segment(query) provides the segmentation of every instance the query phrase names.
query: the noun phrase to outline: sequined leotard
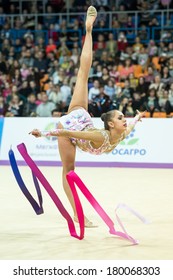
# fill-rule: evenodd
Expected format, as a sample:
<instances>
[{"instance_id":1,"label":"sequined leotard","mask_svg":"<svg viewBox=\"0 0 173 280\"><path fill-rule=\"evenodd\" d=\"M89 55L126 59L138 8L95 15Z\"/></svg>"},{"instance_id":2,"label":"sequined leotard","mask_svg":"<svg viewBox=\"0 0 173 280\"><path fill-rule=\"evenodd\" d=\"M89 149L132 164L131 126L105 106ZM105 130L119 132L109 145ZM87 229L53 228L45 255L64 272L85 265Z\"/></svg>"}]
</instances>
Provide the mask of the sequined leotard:
<instances>
[{"instance_id":1,"label":"sequined leotard","mask_svg":"<svg viewBox=\"0 0 173 280\"><path fill-rule=\"evenodd\" d=\"M62 125L64 129L75 131L92 131L90 130L99 131L104 137L104 141L102 145L98 148L97 149L92 147L91 142L92 141L87 140L71 138L72 143L76 145L77 147L83 151L88 152L95 155L100 155L100 154L109 152L114 149L117 145L124 137L122 136L115 144L111 145L109 138L109 132L103 129L96 129L93 124L91 117L87 111L85 109L81 108L73 111L67 115L61 117L59 121Z\"/></svg>"}]
</instances>

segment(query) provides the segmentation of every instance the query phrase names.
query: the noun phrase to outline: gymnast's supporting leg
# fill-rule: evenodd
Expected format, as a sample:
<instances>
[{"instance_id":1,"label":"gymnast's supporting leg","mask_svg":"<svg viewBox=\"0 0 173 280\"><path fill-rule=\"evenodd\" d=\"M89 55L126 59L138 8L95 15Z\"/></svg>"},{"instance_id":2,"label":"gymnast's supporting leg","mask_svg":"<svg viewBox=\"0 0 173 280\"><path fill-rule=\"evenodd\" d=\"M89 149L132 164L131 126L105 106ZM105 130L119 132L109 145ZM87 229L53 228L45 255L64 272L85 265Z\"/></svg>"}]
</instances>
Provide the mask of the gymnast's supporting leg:
<instances>
[{"instance_id":1,"label":"gymnast's supporting leg","mask_svg":"<svg viewBox=\"0 0 173 280\"><path fill-rule=\"evenodd\" d=\"M74 91L71 102L69 106L68 112L70 112L75 109L77 109L80 107L82 107L87 110L88 108L88 78L90 70L92 64L93 52L92 47L93 49L92 32L93 24L95 20L97 15L97 11L94 7L90 6L88 9L87 14L85 26L86 26L86 34L84 43L80 59L80 65L77 77L77 79Z\"/></svg>"},{"instance_id":2,"label":"gymnast's supporting leg","mask_svg":"<svg viewBox=\"0 0 173 280\"><path fill-rule=\"evenodd\" d=\"M86 23L86 35L84 44L81 55L80 62L80 66L77 78L75 89L73 95L72 100L69 107L68 113L72 111L81 107L87 109L88 105L88 77L90 69L92 62L92 37L91 33L93 24L97 13L94 7L89 7L87 14ZM72 195L71 190L66 179L66 176L69 171L74 170L75 166L75 161L76 147L72 144L70 139L63 137L64 138L59 137L58 140L59 151L62 162L63 168L63 186L64 190L73 209L74 214L74 218L77 222L77 215L74 200ZM85 216L85 227L96 227L88 220ZM62 126L59 124L59 129Z\"/></svg>"}]
</instances>

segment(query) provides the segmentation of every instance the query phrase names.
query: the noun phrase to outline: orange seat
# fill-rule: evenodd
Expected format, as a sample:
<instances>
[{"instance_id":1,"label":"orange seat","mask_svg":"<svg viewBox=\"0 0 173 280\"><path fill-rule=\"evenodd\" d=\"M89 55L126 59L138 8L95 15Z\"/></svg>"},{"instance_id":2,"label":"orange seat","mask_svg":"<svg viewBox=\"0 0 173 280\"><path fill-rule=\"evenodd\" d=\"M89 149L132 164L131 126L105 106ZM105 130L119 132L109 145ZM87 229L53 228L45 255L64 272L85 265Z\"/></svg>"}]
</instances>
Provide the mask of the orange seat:
<instances>
[{"instance_id":1,"label":"orange seat","mask_svg":"<svg viewBox=\"0 0 173 280\"><path fill-rule=\"evenodd\" d=\"M172 118L173 118L173 112L172 112L168 115L166 116Z\"/></svg>"},{"instance_id":2,"label":"orange seat","mask_svg":"<svg viewBox=\"0 0 173 280\"><path fill-rule=\"evenodd\" d=\"M154 112L153 114L153 118L166 118L167 116L166 112Z\"/></svg>"},{"instance_id":3,"label":"orange seat","mask_svg":"<svg viewBox=\"0 0 173 280\"><path fill-rule=\"evenodd\" d=\"M123 82L117 82L116 85L122 88L124 87L125 83Z\"/></svg>"},{"instance_id":4,"label":"orange seat","mask_svg":"<svg viewBox=\"0 0 173 280\"><path fill-rule=\"evenodd\" d=\"M41 80L40 78L40 86L42 90L46 91L49 87L48 82L46 84L46 80L47 82L49 78L49 75L47 74L45 74Z\"/></svg>"},{"instance_id":5,"label":"orange seat","mask_svg":"<svg viewBox=\"0 0 173 280\"><path fill-rule=\"evenodd\" d=\"M142 70L142 66L140 65L134 65L134 76L135 78L139 78L139 77L143 76Z\"/></svg>"},{"instance_id":6,"label":"orange seat","mask_svg":"<svg viewBox=\"0 0 173 280\"><path fill-rule=\"evenodd\" d=\"M145 112L145 118L150 118L151 116L150 112Z\"/></svg>"},{"instance_id":7,"label":"orange seat","mask_svg":"<svg viewBox=\"0 0 173 280\"><path fill-rule=\"evenodd\" d=\"M157 70L161 70L161 65L159 63L159 57L154 57L153 56L152 61L155 66Z\"/></svg>"},{"instance_id":8,"label":"orange seat","mask_svg":"<svg viewBox=\"0 0 173 280\"><path fill-rule=\"evenodd\" d=\"M122 65L118 65L117 70L119 72L121 72L123 68L123 66Z\"/></svg>"}]
</instances>

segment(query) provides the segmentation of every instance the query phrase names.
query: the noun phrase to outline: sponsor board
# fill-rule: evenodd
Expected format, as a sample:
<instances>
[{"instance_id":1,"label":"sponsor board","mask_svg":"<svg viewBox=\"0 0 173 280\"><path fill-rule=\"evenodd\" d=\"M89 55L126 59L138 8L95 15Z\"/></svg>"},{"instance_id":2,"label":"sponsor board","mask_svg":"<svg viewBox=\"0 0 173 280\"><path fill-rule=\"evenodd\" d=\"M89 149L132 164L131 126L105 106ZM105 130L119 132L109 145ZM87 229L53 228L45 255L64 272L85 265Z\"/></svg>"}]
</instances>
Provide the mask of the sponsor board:
<instances>
[{"instance_id":1,"label":"sponsor board","mask_svg":"<svg viewBox=\"0 0 173 280\"><path fill-rule=\"evenodd\" d=\"M88 154L77 149L76 160L80 162L108 162L151 163L173 163L173 119L143 119L142 123L138 123L135 128L113 151L108 154L105 154L98 156ZM1 160L8 161L8 152L11 146L12 146L18 160L22 160L16 148L17 145L24 142L30 155L35 161L57 162L61 162L58 151L58 145L56 137L49 137L35 138L31 135L28 134L32 129L37 128L42 131L48 131L56 128L58 122L58 118L6 118L4 122L0 122L0 129L3 130L1 141ZM103 122L98 118L93 118L94 125L98 128L103 128Z\"/></svg>"}]
</instances>

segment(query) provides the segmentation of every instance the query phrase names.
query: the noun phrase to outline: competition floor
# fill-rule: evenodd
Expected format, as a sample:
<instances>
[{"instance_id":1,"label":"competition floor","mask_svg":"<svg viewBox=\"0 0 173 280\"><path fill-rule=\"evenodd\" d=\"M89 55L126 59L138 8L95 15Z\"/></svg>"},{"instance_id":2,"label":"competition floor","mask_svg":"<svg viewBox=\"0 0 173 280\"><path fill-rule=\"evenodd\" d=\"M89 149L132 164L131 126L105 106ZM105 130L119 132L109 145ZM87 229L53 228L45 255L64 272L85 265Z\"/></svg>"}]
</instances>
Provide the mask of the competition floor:
<instances>
[{"instance_id":1,"label":"competition floor","mask_svg":"<svg viewBox=\"0 0 173 280\"><path fill-rule=\"evenodd\" d=\"M81 241L71 237L69 234L66 222L59 213L43 187L42 191L44 202L44 214L39 216L36 215L18 187L10 167L6 166L0 166L0 259L3 260L27 260L25 259L50 260L56 259L65 260L79 259L100 260L113 259L150 260L155 259L164 260L173 259L173 170L169 169L147 169L113 168L77 168L76 172L81 178L104 209L113 220L115 220L115 215L114 211L117 204L124 203L130 206L139 212L151 222L147 225L143 224L134 216L122 209L118 212L124 223L130 235L139 240L139 245L134 246L125 240L121 240L109 234L109 230L94 210L81 194L80 196L84 206L85 213L93 222L98 224L99 228L86 229L85 234L85 238ZM71 209L63 191L61 184L61 167L40 167L41 170L56 191L67 209L71 212ZM29 168L25 167L20 167L24 180L30 191L35 194ZM116 229L120 229L116 222L115 224Z\"/></svg>"}]
</instances>

